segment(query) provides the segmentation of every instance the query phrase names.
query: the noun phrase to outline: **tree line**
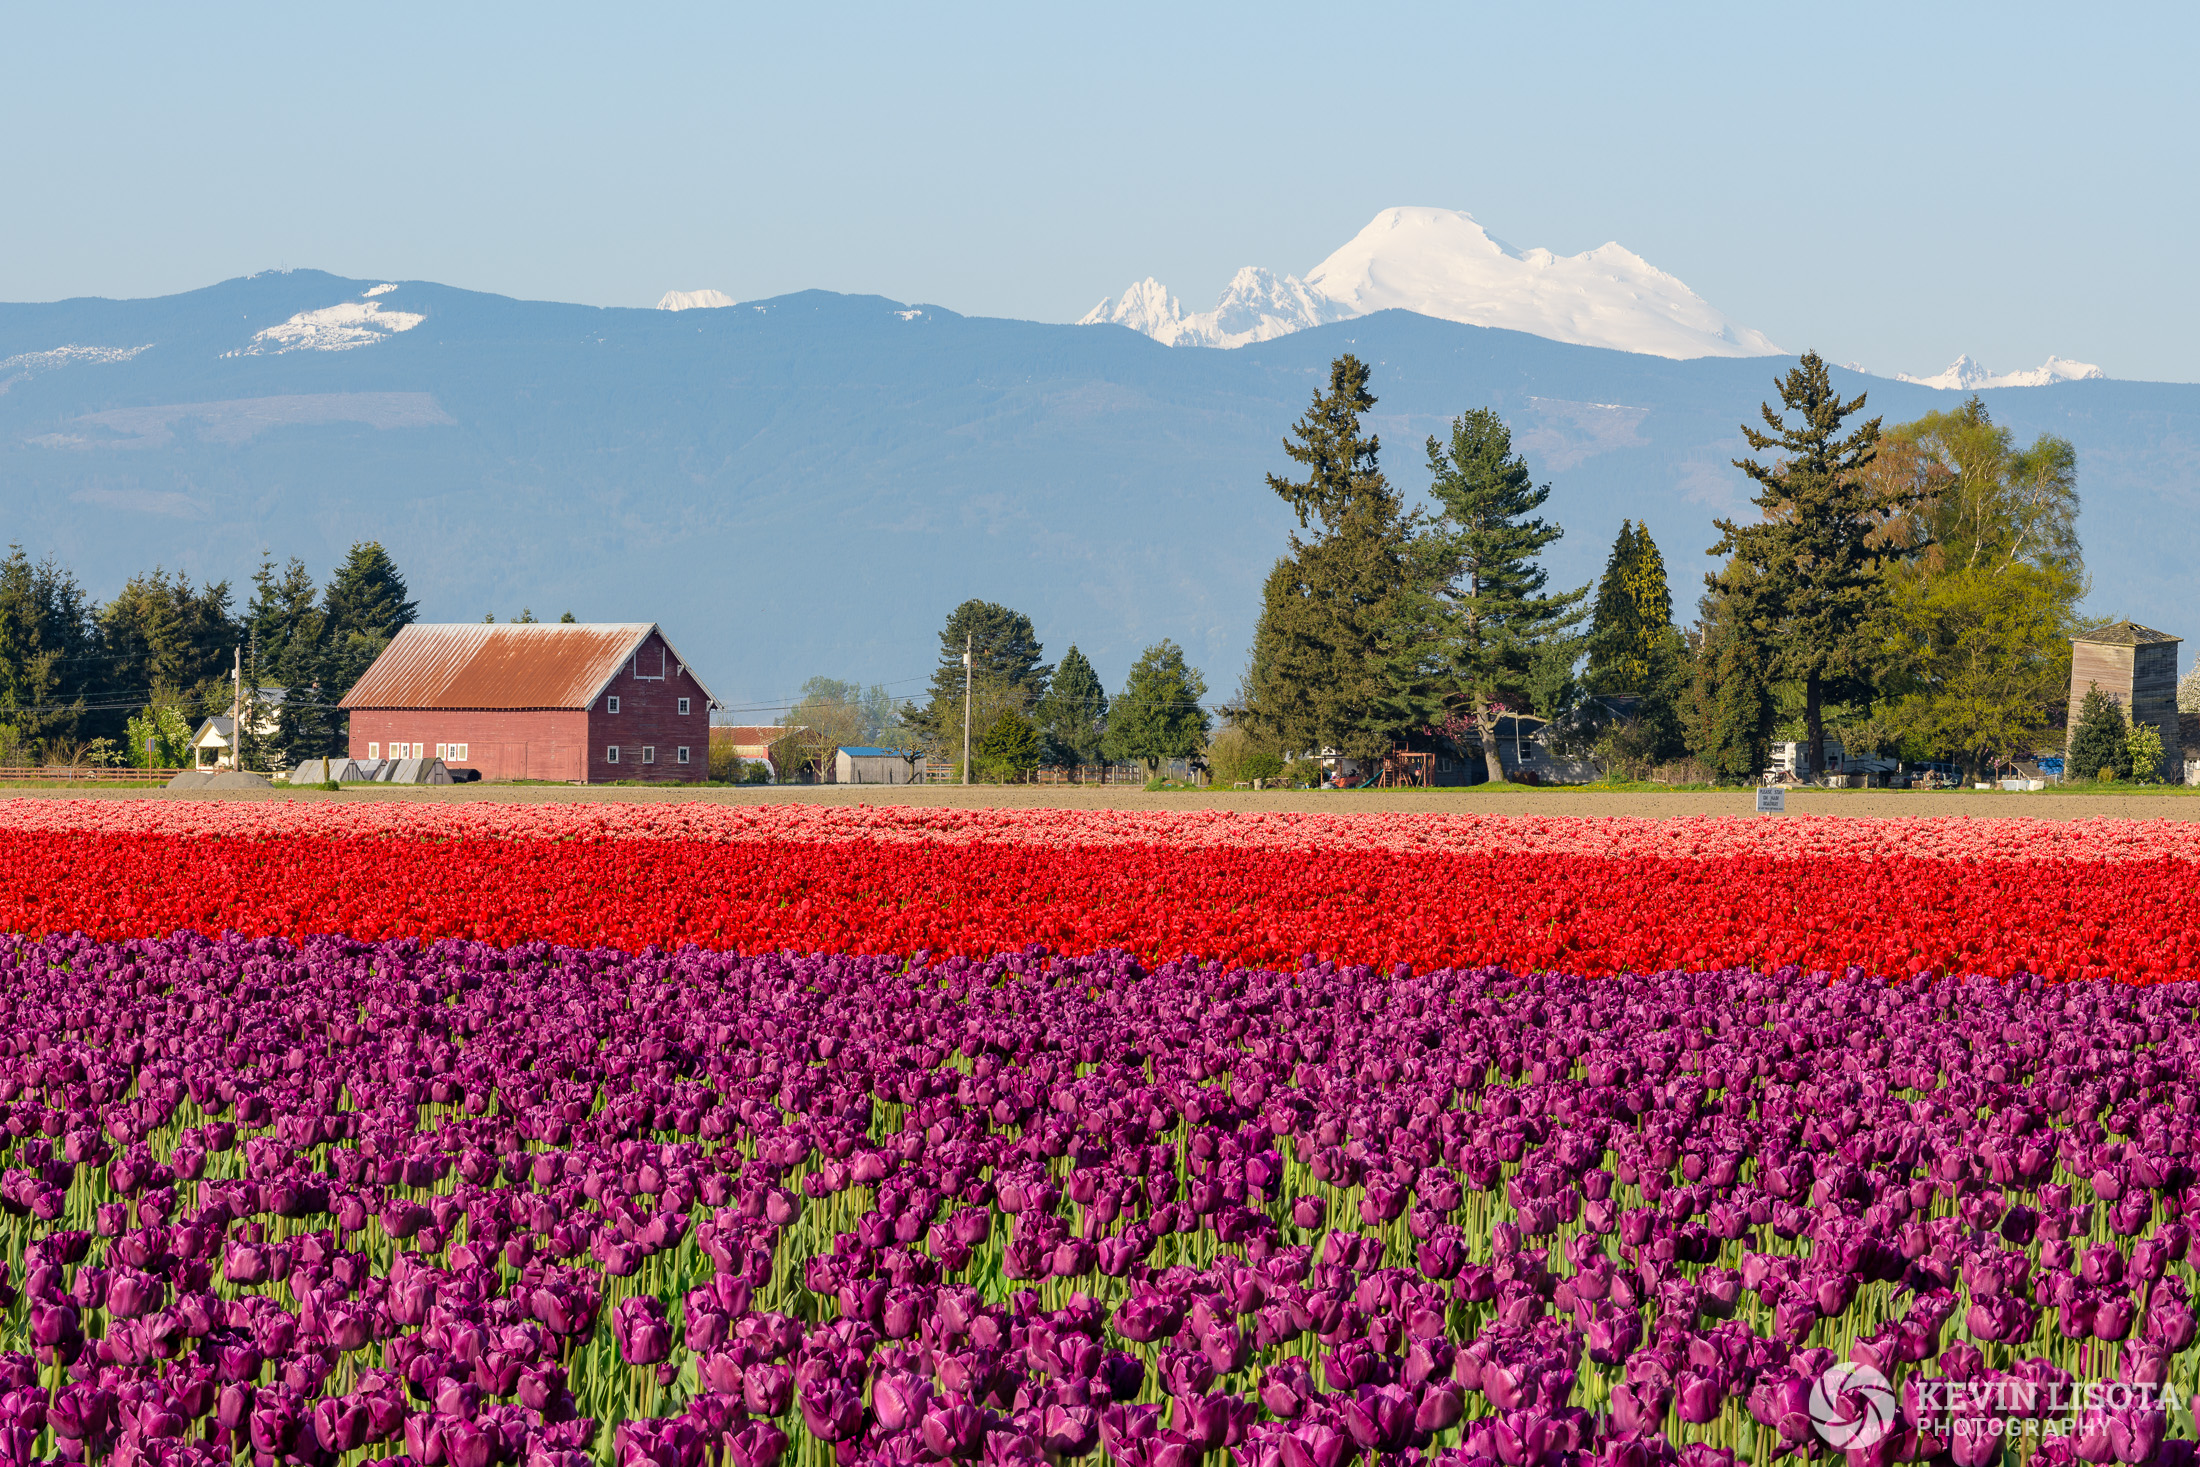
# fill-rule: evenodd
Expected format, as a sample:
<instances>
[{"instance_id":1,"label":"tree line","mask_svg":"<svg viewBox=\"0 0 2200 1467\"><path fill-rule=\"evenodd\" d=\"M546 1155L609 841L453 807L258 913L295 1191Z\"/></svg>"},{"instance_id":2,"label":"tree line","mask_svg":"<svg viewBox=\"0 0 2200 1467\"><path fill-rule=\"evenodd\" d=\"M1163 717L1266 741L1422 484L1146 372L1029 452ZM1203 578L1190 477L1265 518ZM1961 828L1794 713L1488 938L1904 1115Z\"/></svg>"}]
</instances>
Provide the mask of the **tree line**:
<instances>
[{"instance_id":1,"label":"tree line","mask_svg":"<svg viewBox=\"0 0 2200 1467\"><path fill-rule=\"evenodd\" d=\"M1953 761L1972 774L2055 741L2086 578L2076 532L2076 457L2069 442L2046 434L2022 448L1977 399L1890 429L1835 391L1824 361L1809 353L1777 383L1779 402L1742 430L1753 457L1734 460L1755 488L1756 523L1722 519L1692 626L1676 627L1664 559L1646 524L1625 520L1597 583L1553 590L1537 558L1564 532L1539 514L1547 498L1497 412L1475 408L1425 442L1430 508L1411 508L1382 471L1368 366L1344 355L1283 446L1300 472L1267 479L1300 524L1266 583L1247 680L1227 714L1245 737L1277 753L1328 750L1367 765L1438 740L1484 759L1490 779L1503 779L1495 723L1506 714L1535 714L1562 750L1594 754L1609 770L1750 781L1767 767L1775 736L1803 744L1802 774L1823 770L1829 737L1851 753Z\"/></svg>"},{"instance_id":2,"label":"tree line","mask_svg":"<svg viewBox=\"0 0 2200 1467\"><path fill-rule=\"evenodd\" d=\"M1044 650L1029 616L1002 605L972 598L952 610L941 631L939 659L924 699L895 703L884 689L813 677L782 721L784 731L772 745L772 763L782 777L824 778L836 748L867 745L889 748L911 760L932 759L961 770L967 709L972 779L1008 782L1029 779L1039 767L1072 769L1107 764L1140 764L1153 776L1170 760L1200 758L1212 727L1205 680L1173 640L1146 647L1112 697L1084 654L1072 643L1057 665L1044 662Z\"/></svg>"},{"instance_id":3,"label":"tree line","mask_svg":"<svg viewBox=\"0 0 2200 1467\"><path fill-rule=\"evenodd\" d=\"M113 763L171 768L187 762L187 742L204 716L229 713L234 697L255 708L242 730L246 765L259 768L345 751L345 721L336 703L417 611L402 574L379 542L356 542L324 586L317 586L302 560L264 557L241 609L227 580L199 584L161 568L130 578L112 600L96 604L69 570L51 556L35 562L17 545L0 564L0 762Z\"/></svg>"}]
</instances>

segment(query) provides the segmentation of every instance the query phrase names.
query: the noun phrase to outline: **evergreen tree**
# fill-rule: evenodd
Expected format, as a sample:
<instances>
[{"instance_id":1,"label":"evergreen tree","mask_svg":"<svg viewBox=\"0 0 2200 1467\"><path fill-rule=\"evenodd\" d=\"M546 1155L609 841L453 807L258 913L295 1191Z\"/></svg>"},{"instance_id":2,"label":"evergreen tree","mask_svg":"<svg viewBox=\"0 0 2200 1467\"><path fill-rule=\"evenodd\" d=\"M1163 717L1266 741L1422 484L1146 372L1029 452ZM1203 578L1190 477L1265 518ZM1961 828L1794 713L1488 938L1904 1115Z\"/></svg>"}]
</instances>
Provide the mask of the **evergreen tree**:
<instances>
[{"instance_id":1,"label":"evergreen tree","mask_svg":"<svg viewBox=\"0 0 2200 1467\"><path fill-rule=\"evenodd\" d=\"M244 617L249 649L245 676L257 702L265 705L275 727L264 752L270 764L287 765L332 753L334 722L321 686L325 614L317 602L317 589L303 561L292 557L278 576L271 556L264 555ZM261 741L256 728L247 730L250 742Z\"/></svg>"},{"instance_id":2,"label":"evergreen tree","mask_svg":"<svg viewBox=\"0 0 2200 1467\"><path fill-rule=\"evenodd\" d=\"M181 707L187 719L228 711L232 695L230 675L244 633L232 613L230 586L225 580L198 589L182 574L171 580L162 568L130 579L113 600L99 609L98 618L111 694Z\"/></svg>"},{"instance_id":3,"label":"evergreen tree","mask_svg":"<svg viewBox=\"0 0 2200 1467\"><path fill-rule=\"evenodd\" d=\"M1598 587L1588 645L1589 664L1583 679L1590 691L1600 694L1647 694L1658 680L1660 665L1674 651L1670 593L1662 557L1646 528L1624 520Z\"/></svg>"},{"instance_id":4,"label":"evergreen tree","mask_svg":"<svg viewBox=\"0 0 2200 1467\"><path fill-rule=\"evenodd\" d=\"M1622 757L1652 765L1675 757L1685 749L1682 706L1688 700L1692 669L1687 644L1671 621L1671 597L1662 556L1645 525L1624 521L1597 589L1587 646L1588 664L1582 680L1590 694L1634 696L1633 715L1620 719L1611 734ZM1592 721L1599 728L1612 726L1612 715L1600 709Z\"/></svg>"},{"instance_id":5,"label":"evergreen tree","mask_svg":"<svg viewBox=\"0 0 2200 1467\"><path fill-rule=\"evenodd\" d=\"M984 695L973 699L973 712L984 708L988 699L998 699L1022 714L1030 711L1045 695L1053 669L1041 661L1043 650L1029 617L1004 606L972 598L951 612L940 635L941 650L925 706L905 710L903 718L921 742L959 760L965 678L963 659L967 645L972 659L972 684ZM973 735L999 717L996 708L987 719L973 722Z\"/></svg>"},{"instance_id":6,"label":"evergreen tree","mask_svg":"<svg viewBox=\"0 0 2200 1467\"><path fill-rule=\"evenodd\" d=\"M278 575L272 556L263 552L262 564L254 577L254 591L243 622L260 667L271 675L283 666L293 643L302 639L310 646L318 642L323 615L317 604L317 589L303 561L293 556Z\"/></svg>"},{"instance_id":7,"label":"evergreen tree","mask_svg":"<svg viewBox=\"0 0 2200 1467\"><path fill-rule=\"evenodd\" d=\"M1181 647L1166 639L1146 649L1131 669L1122 692L1112 702L1104 744L1110 759L1143 761L1152 777L1166 759L1196 757L1205 747L1211 721L1201 702L1208 690L1199 672L1186 664Z\"/></svg>"},{"instance_id":8,"label":"evergreen tree","mask_svg":"<svg viewBox=\"0 0 2200 1467\"><path fill-rule=\"evenodd\" d=\"M2121 778L2130 773L2128 728L2125 713L2116 699L2092 685L2081 702L2079 722L2070 738L2066 762L2067 778L2088 781L2106 777Z\"/></svg>"},{"instance_id":9,"label":"evergreen tree","mask_svg":"<svg viewBox=\"0 0 2200 1467\"><path fill-rule=\"evenodd\" d=\"M1072 768L1099 761L1108 712L1108 698L1092 666L1074 644L1066 652L1054 674L1047 695L1039 702L1036 713L1042 740L1043 762L1050 766Z\"/></svg>"},{"instance_id":10,"label":"evergreen tree","mask_svg":"<svg viewBox=\"0 0 2200 1467\"><path fill-rule=\"evenodd\" d=\"M1478 408L1454 420L1448 443L1431 436L1426 445L1433 481L1430 492L1441 507L1437 530L1439 562L1445 574L1445 643L1462 702L1479 732L1490 780L1503 780L1496 739L1487 736L1499 708L1522 710L1532 701L1538 650L1545 641L1562 636L1578 621L1588 588L1546 595L1547 572L1534 561L1564 531L1532 515L1548 500L1549 486L1535 486L1525 462L1513 451L1509 427L1495 411Z\"/></svg>"},{"instance_id":11,"label":"evergreen tree","mask_svg":"<svg viewBox=\"0 0 2200 1467\"><path fill-rule=\"evenodd\" d=\"M1295 510L1301 530L1319 526L1311 540L1295 535L1265 584L1242 718L1249 732L1267 743L1305 753L1329 747L1355 759L1374 760L1389 753L1400 735L1438 719L1441 707L1427 628L1430 609L1424 593L1430 574L1419 539L1420 515L1408 512L1379 469L1380 438L1363 430L1362 418L1374 405L1367 366L1350 354L1333 361L1327 393L1319 393L1284 443L1286 454L1306 471L1300 481L1270 474L1268 486Z\"/></svg>"},{"instance_id":12,"label":"evergreen tree","mask_svg":"<svg viewBox=\"0 0 2200 1467\"><path fill-rule=\"evenodd\" d=\"M1683 735L1686 747L1721 780L1754 782L1768 766L1776 700L1757 651L1736 624L1730 607L1715 592L1704 597L1700 644L1694 659L1693 675L1687 686Z\"/></svg>"},{"instance_id":13,"label":"evergreen tree","mask_svg":"<svg viewBox=\"0 0 2200 1467\"><path fill-rule=\"evenodd\" d=\"M323 597L325 655L322 686L330 702L340 701L402 628L417 618L417 604L409 598L407 583L384 548L377 541L355 542L327 585Z\"/></svg>"},{"instance_id":14,"label":"evergreen tree","mask_svg":"<svg viewBox=\"0 0 2200 1467\"><path fill-rule=\"evenodd\" d=\"M1021 782L1040 766L1041 736L1032 720L1017 712L1004 710L977 742L975 758L980 770L987 778L1005 782Z\"/></svg>"},{"instance_id":15,"label":"evergreen tree","mask_svg":"<svg viewBox=\"0 0 2200 1467\"><path fill-rule=\"evenodd\" d=\"M66 646L58 645L52 615L54 591L51 566L34 566L20 546L14 546L0 566L0 758L18 749L27 757L55 752L55 746L68 741L84 711L81 699L63 702Z\"/></svg>"},{"instance_id":16,"label":"evergreen tree","mask_svg":"<svg viewBox=\"0 0 2200 1467\"><path fill-rule=\"evenodd\" d=\"M1768 432L1742 426L1750 448L1780 453L1770 465L1747 459L1733 461L1760 488L1753 500L1765 517L1758 525L1715 520L1722 537L1710 553L1730 555L1728 566L1713 580L1731 604L1742 636L1765 656L1775 675L1802 684L1807 735L1806 778L1823 768L1825 702L1863 700L1874 692L1878 654L1890 635L1889 567L1903 553L1882 534L1889 520L1918 501L1917 489L1867 474L1877 452L1881 423L1876 417L1843 436L1843 423L1865 405L1865 395L1843 402L1822 359L1812 351L1778 385L1784 408L1797 416L1792 424L1767 403L1760 408Z\"/></svg>"},{"instance_id":17,"label":"evergreen tree","mask_svg":"<svg viewBox=\"0 0 2200 1467\"><path fill-rule=\"evenodd\" d=\"M387 641L417 618L417 604L410 599L406 581L383 546L376 541L356 542L332 576L324 595L324 609L333 630L342 634L361 633Z\"/></svg>"}]
</instances>

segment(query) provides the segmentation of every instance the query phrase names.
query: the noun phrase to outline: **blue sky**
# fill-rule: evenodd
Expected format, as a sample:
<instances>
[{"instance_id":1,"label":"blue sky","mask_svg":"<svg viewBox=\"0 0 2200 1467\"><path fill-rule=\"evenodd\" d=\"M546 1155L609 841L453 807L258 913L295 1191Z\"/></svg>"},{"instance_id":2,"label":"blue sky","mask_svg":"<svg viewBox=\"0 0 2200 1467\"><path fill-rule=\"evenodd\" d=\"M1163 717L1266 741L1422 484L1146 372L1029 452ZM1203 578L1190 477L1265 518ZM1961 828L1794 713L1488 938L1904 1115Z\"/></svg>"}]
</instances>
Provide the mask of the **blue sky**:
<instances>
[{"instance_id":1,"label":"blue sky","mask_svg":"<svg viewBox=\"0 0 2200 1467\"><path fill-rule=\"evenodd\" d=\"M1934 372L1962 351L2006 371L2059 352L2129 378L2200 380L2200 273L2191 268L2200 112L2187 72L2200 29L2190 8L2021 7L1030 6L970 7L9 7L0 19L12 65L0 99L0 300L169 293L279 264L599 304L651 305L666 288L714 287L746 299L810 287L885 294L971 313L1065 321L1149 272L1199 310L1244 263L1301 273L1394 203L1464 208L1509 243L1571 253L1615 238L1773 340L1886 372Z\"/></svg>"}]
</instances>

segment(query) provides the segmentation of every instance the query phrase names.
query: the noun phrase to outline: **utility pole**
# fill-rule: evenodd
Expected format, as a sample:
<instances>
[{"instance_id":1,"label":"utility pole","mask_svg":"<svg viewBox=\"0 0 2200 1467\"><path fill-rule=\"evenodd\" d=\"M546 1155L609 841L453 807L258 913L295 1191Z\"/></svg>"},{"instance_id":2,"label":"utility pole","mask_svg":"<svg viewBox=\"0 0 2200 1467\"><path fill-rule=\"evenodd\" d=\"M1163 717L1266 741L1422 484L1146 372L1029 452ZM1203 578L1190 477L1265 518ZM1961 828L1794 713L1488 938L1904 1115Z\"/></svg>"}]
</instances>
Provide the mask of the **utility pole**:
<instances>
[{"instance_id":1,"label":"utility pole","mask_svg":"<svg viewBox=\"0 0 2200 1467\"><path fill-rule=\"evenodd\" d=\"M974 633L966 630L966 648L963 658L966 676L962 763L962 782L966 787L971 781L970 756L971 704L973 677L973 659Z\"/></svg>"},{"instance_id":2,"label":"utility pole","mask_svg":"<svg viewBox=\"0 0 2200 1467\"><path fill-rule=\"evenodd\" d=\"M241 716L241 643L235 650L233 669L233 682L231 752L230 759L232 769L242 771L241 756L242 731Z\"/></svg>"}]
</instances>

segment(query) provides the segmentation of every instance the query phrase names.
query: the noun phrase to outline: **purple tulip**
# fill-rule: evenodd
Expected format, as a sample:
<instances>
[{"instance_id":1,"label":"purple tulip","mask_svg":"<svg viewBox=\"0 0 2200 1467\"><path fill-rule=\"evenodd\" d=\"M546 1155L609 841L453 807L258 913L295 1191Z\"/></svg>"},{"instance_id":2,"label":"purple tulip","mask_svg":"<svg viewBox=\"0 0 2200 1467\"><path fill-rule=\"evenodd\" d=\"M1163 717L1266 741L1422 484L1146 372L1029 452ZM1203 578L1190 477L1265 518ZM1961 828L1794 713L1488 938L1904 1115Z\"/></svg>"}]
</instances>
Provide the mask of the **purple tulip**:
<instances>
[{"instance_id":1,"label":"purple tulip","mask_svg":"<svg viewBox=\"0 0 2200 1467\"><path fill-rule=\"evenodd\" d=\"M752 1416L775 1417L785 1413L792 1398L794 1383L793 1370L788 1366L758 1361L744 1370L742 1388L744 1407Z\"/></svg>"},{"instance_id":2,"label":"purple tulip","mask_svg":"<svg viewBox=\"0 0 2200 1467\"><path fill-rule=\"evenodd\" d=\"M872 1388L872 1409L880 1427L888 1432L898 1432L919 1424L930 1406L931 1394L929 1386L919 1378L906 1372L895 1372L880 1378Z\"/></svg>"},{"instance_id":3,"label":"purple tulip","mask_svg":"<svg viewBox=\"0 0 2200 1467\"><path fill-rule=\"evenodd\" d=\"M1279 1445L1283 1467L1342 1467L1348 1456L1356 1455L1353 1438L1327 1425L1316 1422L1306 1422L1298 1425L1280 1438Z\"/></svg>"},{"instance_id":4,"label":"purple tulip","mask_svg":"<svg viewBox=\"0 0 2200 1467\"><path fill-rule=\"evenodd\" d=\"M969 1459L978 1455L985 1439L987 1423L983 1414L969 1404L940 1405L927 1412L921 1420L920 1433L926 1450L937 1459Z\"/></svg>"}]
</instances>

